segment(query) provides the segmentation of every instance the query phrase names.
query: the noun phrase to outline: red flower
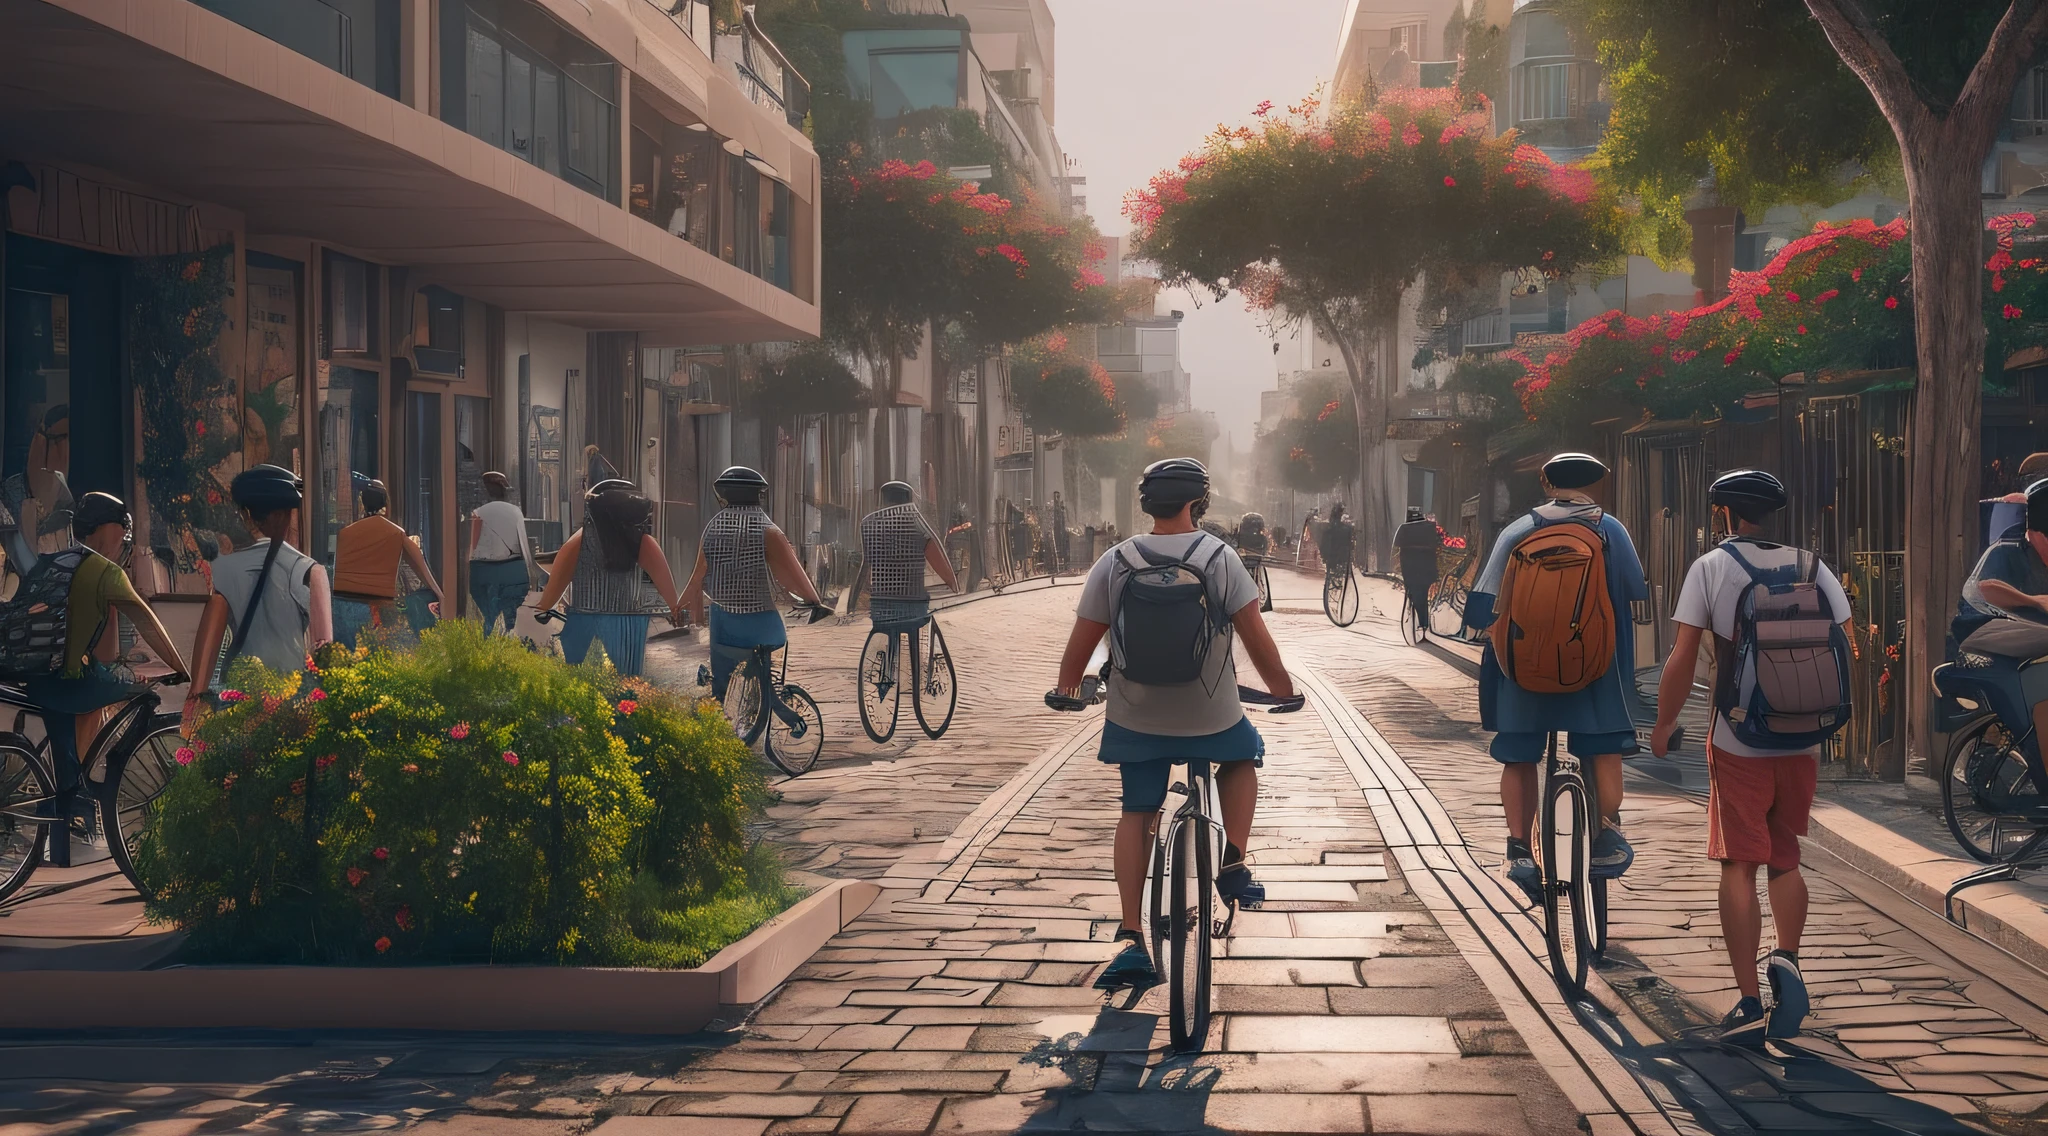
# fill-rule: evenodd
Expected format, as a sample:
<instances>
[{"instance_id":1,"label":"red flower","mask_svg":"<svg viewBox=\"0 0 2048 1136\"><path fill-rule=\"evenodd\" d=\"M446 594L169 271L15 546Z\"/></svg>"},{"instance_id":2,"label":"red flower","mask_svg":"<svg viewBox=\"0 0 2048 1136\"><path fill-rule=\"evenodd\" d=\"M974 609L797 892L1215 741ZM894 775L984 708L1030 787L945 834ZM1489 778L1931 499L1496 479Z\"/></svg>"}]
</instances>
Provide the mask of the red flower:
<instances>
[{"instance_id":1,"label":"red flower","mask_svg":"<svg viewBox=\"0 0 2048 1136\"><path fill-rule=\"evenodd\" d=\"M624 699L618 705L618 709L622 714L630 716L638 709L638 705L637 701L630 699Z\"/></svg>"},{"instance_id":2,"label":"red flower","mask_svg":"<svg viewBox=\"0 0 2048 1136\"><path fill-rule=\"evenodd\" d=\"M196 757L195 751L189 747L179 747L175 752L174 757L177 763L182 766L190 765Z\"/></svg>"},{"instance_id":3,"label":"red flower","mask_svg":"<svg viewBox=\"0 0 2048 1136\"><path fill-rule=\"evenodd\" d=\"M1805 335L1809 332L1805 324L1801 324L1797 326L1797 333L1800 335Z\"/></svg>"},{"instance_id":4,"label":"red flower","mask_svg":"<svg viewBox=\"0 0 2048 1136\"><path fill-rule=\"evenodd\" d=\"M1457 184L1454 177L1447 175L1443 178L1443 184L1447 187L1455 187Z\"/></svg>"},{"instance_id":5,"label":"red flower","mask_svg":"<svg viewBox=\"0 0 2048 1136\"><path fill-rule=\"evenodd\" d=\"M394 915L394 921L401 930L408 931L412 929L412 914L408 905L401 905Z\"/></svg>"},{"instance_id":6,"label":"red flower","mask_svg":"<svg viewBox=\"0 0 2048 1136\"><path fill-rule=\"evenodd\" d=\"M414 763L407 763L401 766L401 771L405 773L417 773L420 767Z\"/></svg>"},{"instance_id":7,"label":"red flower","mask_svg":"<svg viewBox=\"0 0 2048 1136\"><path fill-rule=\"evenodd\" d=\"M1800 302L1799 293L1788 291L1786 297L1789 303L1796 304Z\"/></svg>"},{"instance_id":8,"label":"red flower","mask_svg":"<svg viewBox=\"0 0 2048 1136\"><path fill-rule=\"evenodd\" d=\"M501 758L509 765L517 766L520 762L518 755L512 751L505 751Z\"/></svg>"},{"instance_id":9,"label":"red flower","mask_svg":"<svg viewBox=\"0 0 2048 1136\"><path fill-rule=\"evenodd\" d=\"M1852 281L1860 281L1864 268L1858 267L1853 269L1850 274Z\"/></svg>"},{"instance_id":10,"label":"red flower","mask_svg":"<svg viewBox=\"0 0 2048 1136\"><path fill-rule=\"evenodd\" d=\"M230 703L243 701L247 699L247 694L239 690L230 689L221 691L219 697L221 701Z\"/></svg>"},{"instance_id":11,"label":"red flower","mask_svg":"<svg viewBox=\"0 0 2048 1136\"><path fill-rule=\"evenodd\" d=\"M1270 100L1264 100L1255 107L1253 112L1255 116L1264 117L1269 114L1275 104Z\"/></svg>"},{"instance_id":12,"label":"red flower","mask_svg":"<svg viewBox=\"0 0 2048 1136\"><path fill-rule=\"evenodd\" d=\"M1883 306L1888 310L1894 310L1900 305L1897 296L1890 296L1886 298Z\"/></svg>"},{"instance_id":13,"label":"red flower","mask_svg":"<svg viewBox=\"0 0 2048 1136\"><path fill-rule=\"evenodd\" d=\"M355 866L350 866L345 873L351 887L358 887L370 874L365 870Z\"/></svg>"},{"instance_id":14,"label":"red flower","mask_svg":"<svg viewBox=\"0 0 2048 1136\"><path fill-rule=\"evenodd\" d=\"M387 952L390 948L392 944L391 939L387 936L381 936L373 944L374 949L380 954Z\"/></svg>"},{"instance_id":15,"label":"red flower","mask_svg":"<svg viewBox=\"0 0 2048 1136\"><path fill-rule=\"evenodd\" d=\"M323 701L327 698L327 694L324 689L316 688L308 693L307 697L309 702L318 702Z\"/></svg>"},{"instance_id":16,"label":"red flower","mask_svg":"<svg viewBox=\"0 0 2048 1136\"><path fill-rule=\"evenodd\" d=\"M378 847L372 851L372 857L380 861L388 859L389 853L387 848L383 847Z\"/></svg>"},{"instance_id":17,"label":"red flower","mask_svg":"<svg viewBox=\"0 0 2048 1136\"><path fill-rule=\"evenodd\" d=\"M1419 144L1423 138L1418 125L1412 121L1403 126L1402 139L1404 145L1412 147Z\"/></svg>"},{"instance_id":18,"label":"red flower","mask_svg":"<svg viewBox=\"0 0 2048 1136\"><path fill-rule=\"evenodd\" d=\"M2003 306L2002 311L2003 317L2008 320L2019 318L2023 313L2022 309L2013 305L2008 303Z\"/></svg>"},{"instance_id":19,"label":"red flower","mask_svg":"<svg viewBox=\"0 0 2048 1136\"><path fill-rule=\"evenodd\" d=\"M325 769L338 761L338 756L330 754L316 759L316 769Z\"/></svg>"},{"instance_id":20,"label":"red flower","mask_svg":"<svg viewBox=\"0 0 2048 1136\"><path fill-rule=\"evenodd\" d=\"M1740 357L1741 353L1740 349L1736 349L1728 351L1724 357L1724 365L1733 365Z\"/></svg>"},{"instance_id":21,"label":"red flower","mask_svg":"<svg viewBox=\"0 0 2048 1136\"><path fill-rule=\"evenodd\" d=\"M465 740L469 735L471 730L467 722L459 722L448 731L450 737L455 740Z\"/></svg>"}]
</instances>

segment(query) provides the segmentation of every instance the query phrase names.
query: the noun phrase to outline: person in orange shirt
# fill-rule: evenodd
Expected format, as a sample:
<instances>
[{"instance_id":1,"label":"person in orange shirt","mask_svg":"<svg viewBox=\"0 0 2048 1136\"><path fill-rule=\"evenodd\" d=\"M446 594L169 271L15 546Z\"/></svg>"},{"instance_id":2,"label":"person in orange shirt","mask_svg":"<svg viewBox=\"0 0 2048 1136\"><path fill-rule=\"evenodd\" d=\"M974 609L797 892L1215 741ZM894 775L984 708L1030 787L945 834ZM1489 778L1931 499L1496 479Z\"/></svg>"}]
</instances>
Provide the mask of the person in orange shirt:
<instances>
[{"instance_id":1,"label":"person in orange shirt","mask_svg":"<svg viewBox=\"0 0 2048 1136\"><path fill-rule=\"evenodd\" d=\"M354 649L360 631L367 626L398 626L400 622L397 587L401 559L436 596L429 609L438 618L445 596L419 549L402 528L387 517L388 491L381 481L371 481L360 493L365 517L343 528L337 536L332 604L335 641Z\"/></svg>"}]
</instances>

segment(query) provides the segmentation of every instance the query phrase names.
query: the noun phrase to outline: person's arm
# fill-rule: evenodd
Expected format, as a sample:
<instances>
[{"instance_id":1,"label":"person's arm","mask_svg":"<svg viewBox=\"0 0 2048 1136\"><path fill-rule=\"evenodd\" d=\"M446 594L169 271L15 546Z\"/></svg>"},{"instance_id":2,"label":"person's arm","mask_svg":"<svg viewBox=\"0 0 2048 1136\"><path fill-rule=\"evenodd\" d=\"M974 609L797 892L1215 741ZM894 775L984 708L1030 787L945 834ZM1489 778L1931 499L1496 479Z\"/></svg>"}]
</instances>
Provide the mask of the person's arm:
<instances>
[{"instance_id":1,"label":"person's arm","mask_svg":"<svg viewBox=\"0 0 2048 1136\"><path fill-rule=\"evenodd\" d=\"M468 549L468 558L474 560L483 525L482 517L472 512L470 519L470 535Z\"/></svg>"},{"instance_id":2,"label":"person's arm","mask_svg":"<svg viewBox=\"0 0 2048 1136\"><path fill-rule=\"evenodd\" d=\"M1703 629L1683 622L1675 622L1676 634L1672 649L1666 660L1659 682L1656 724L1651 735L1651 753L1660 759L1666 755L1680 714L1692 693Z\"/></svg>"},{"instance_id":3,"label":"person's arm","mask_svg":"<svg viewBox=\"0 0 2048 1136\"><path fill-rule=\"evenodd\" d=\"M669 619L672 625L681 625L681 601L676 590L671 569L659 544L652 535L643 534L638 553L638 564L652 581L657 591L669 608Z\"/></svg>"},{"instance_id":4,"label":"person's arm","mask_svg":"<svg viewBox=\"0 0 2048 1136\"><path fill-rule=\"evenodd\" d=\"M1245 648L1249 658L1265 683L1269 692L1278 698L1292 698L1295 692L1292 683L1276 644L1259 610L1259 603L1255 600L1242 606L1232 618L1232 623Z\"/></svg>"},{"instance_id":5,"label":"person's arm","mask_svg":"<svg viewBox=\"0 0 2048 1136\"><path fill-rule=\"evenodd\" d=\"M1096 647L1108 630L1108 624L1077 617L1061 660L1057 689L1063 694L1077 697L1089 661Z\"/></svg>"},{"instance_id":6,"label":"person's arm","mask_svg":"<svg viewBox=\"0 0 2048 1136\"><path fill-rule=\"evenodd\" d=\"M182 726L187 732L195 724L203 707L217 662L230 613L227 601L217 592L209 596L195 640L191 689L187 693L182 714Z\"/></svg>"},{"instance_id":7,"label":"person's arm","mask_svg":"<svg viewBox=\"0 0 2048 1136\"><path fill-rule=\"evenodd\" d=\"M309 601L308 622L308 649L316 648L334 640L331 598L331 586L324 566L316 563L310 567L308 575Z\"/></svg>"},{"instance_id":8,"label":"person's arm","mask_svg":"<svg viewBox=\"0 0 2048 1136\"><path fill-rule=\"evenodd\" d=\"M935 537L926 541L925 556L926 562L941 578L954 593L958 594L961 590L955 571L940 542Z\"/></svg>"},{"instance_id":9,"label":"person's arm","mask_svg":"<svg viewBox=\"0 0 2048 1136\"><path fill-rule=\"evenodd\" d=\"M2048 611L2048 596L2036 596L2030 595L2001 580L1982 577L1979 581L1979 590L1986 601L2007 612L2016 612L2031 608Z\"/></svg>"},{"instance_id":10,"label":"person's arm","mask_svg":"<svg viewBox=\"0 0 2048 1136\"><path fill-rule=\"evenodd\" d=\"M440 616L439 604L446 601L440 585L428 567L418 544L408 538L402 541L402 553L407 563L426 585L437 596L434 611L435 616Z\"/></svg>"},{"instance_id":11,"label":"person's arm","mask_svg":"<svg viewBox=\"0 0 2048 1136\"><path fill-rule=\"evenodd\" d=\"M692 573L679 602L690 610L693 617L699 622L705 622L706 617L703 590L708 570L707 562L700 547L696 558Z\"/></svg>"},{"instance_id":12,"label":"person's arm","mask_svg":"<svg viewBox=\"0 0 2048 1136\"><path fill-rule=\"evenodd\" d=\"M540 610L549 610L555 606L573 578L577 567L584 530L578 529L558 550L550 567L548 581L536 606Z\"/></svg>"},{"instance_id":13,"label":"person's arm","mask_svg":"<svg viewBox=\"0 0 2048 1136\"><path fill-rule=\"evenodd\" d=\"M763 535L767 562L774 577L787 592L815 606L823 606L815 587L802 565L792 545L779 528L768 528Z\"/></svg>"}]
</instances>

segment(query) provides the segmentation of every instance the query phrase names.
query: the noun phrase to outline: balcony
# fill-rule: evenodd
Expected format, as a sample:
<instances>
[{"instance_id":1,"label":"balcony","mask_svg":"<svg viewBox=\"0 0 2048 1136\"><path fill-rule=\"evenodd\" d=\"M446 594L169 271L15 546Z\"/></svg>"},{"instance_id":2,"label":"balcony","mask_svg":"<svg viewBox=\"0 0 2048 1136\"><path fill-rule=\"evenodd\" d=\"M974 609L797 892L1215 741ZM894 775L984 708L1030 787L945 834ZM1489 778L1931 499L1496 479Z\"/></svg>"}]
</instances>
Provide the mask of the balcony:
<instances>
[{"instance_id":1,"label":"balcony","mask_svg":"<svg viewBox=\"0 0 2048 1136\"><path fill-rule=\"evenodd\" d=\"M197 4L389 97L400 96L399 0L193 0Z\"/></svg>"}]
</instances>

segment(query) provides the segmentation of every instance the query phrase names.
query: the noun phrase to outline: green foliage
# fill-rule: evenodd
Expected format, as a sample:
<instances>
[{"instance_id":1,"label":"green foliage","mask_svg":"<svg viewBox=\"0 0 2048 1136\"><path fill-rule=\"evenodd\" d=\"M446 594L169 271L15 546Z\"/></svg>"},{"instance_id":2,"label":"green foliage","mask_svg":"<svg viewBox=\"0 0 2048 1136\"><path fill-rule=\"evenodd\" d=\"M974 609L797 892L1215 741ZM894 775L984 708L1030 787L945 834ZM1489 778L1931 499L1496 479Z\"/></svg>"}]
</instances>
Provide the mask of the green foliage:
<instances>
[{"instance_id":1,"label":"green foliage","mask_svg":"<svg viewBox=\"0 0 2048 1136\"><path fill-rule=\"evenodd\" d=\"M1293 490L1312 493L1328 490L1352 475L1357 470L1359 438L1354 397L1349 385L1330 375L1316 375L1301 380L1294 389L1297 412L1282 419L1278 428L1275 448L1284 482Z\"/></svg>"},{"instance_id":2,"label":"green foliage","mask_svg":"<svg viewBox=\"0 0 2048 1136\"><path fill-rule=\"evenodd\" d=\"M142 444L136 467L157 516L170 525L194 525L216 531L241 533L232 506L226 503L224 487L214 483L211 473L222 461L241 450L239 389L214 358L214 346L229 323L227 304L232 295L236 248L230 243L198 253L128 260L128 307L126 329L131 367L140 401Z\"/></svg>"},{"instance_id":3,"label":"green foliage","mask_svg":"<svg viewBox=\"0 0 2048 1136\"><path fill-rule=\"evenodd\" d=\"M1098 362L1069 353L1065 335L1056 335L1024 345L1011 358L1009 367L1010 389L1026 422L1037 432L1066 434L1077 438L1110 436L1123 432L1126 421L1119 406L1119 390L1108 373Z\"/></svg>"},{"instance_id":4,"label":"green foliage","mask_svg":"<svg viewBox=\"0 0 2048 1136\"><path fill-rule=\"evenodd\" d=\"M740 386L741 403L752 412L773 416L794 416L855 413L868 405L869 391L843 361L821 346L809 344L779 361L764 363Z\"/></svg>"},{"instance_id":5,"label":"green foliage","mask_svg":"<svg viewBox=\"0 0 2048 1136\"><path fill-rule=\"evenodd\" d=\"M694 957L706 935L689 913L698 910L726 929L789 898L772 871L749 859L743 825L766 797L758 766L718 714L596 665L570 667L464 621L446 621L422 636L416 652L330 650L325 668L305 675L278 676L245 659L230 680L243 697L204 721L138 850L138 866L152 893L150 916L186 930L191 957L207 961L342 964L374 961L570 962L619 965Z\"/></svg>"}]
</instances>

